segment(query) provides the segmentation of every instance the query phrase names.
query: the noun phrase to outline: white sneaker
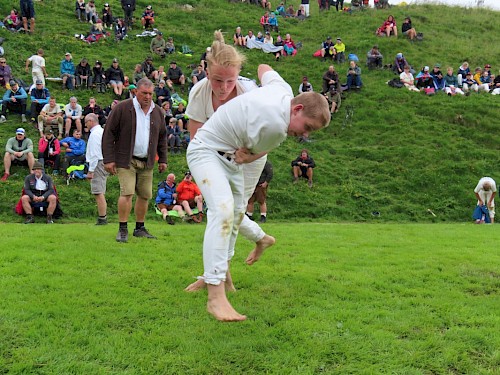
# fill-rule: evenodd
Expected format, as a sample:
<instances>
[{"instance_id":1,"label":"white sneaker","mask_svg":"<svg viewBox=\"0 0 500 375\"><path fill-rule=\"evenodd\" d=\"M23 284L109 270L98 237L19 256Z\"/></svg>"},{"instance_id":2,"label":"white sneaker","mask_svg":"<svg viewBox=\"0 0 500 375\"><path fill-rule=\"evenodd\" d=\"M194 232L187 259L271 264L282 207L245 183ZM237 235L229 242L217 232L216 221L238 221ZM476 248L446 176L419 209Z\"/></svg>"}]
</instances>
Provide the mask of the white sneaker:
<instances>
[{"instance_id":1,"label":"white sneaker","mask_svg":"<svg viewBox=\"0 0 500 375\"><path fill-rule=\"evenodd\" d=\"M27 122L27 120L25 114L22 114L21 118L22 116L22 121L23 123Z\"/></svg>"},{"instance_id":2,"label":"white sneaker","mask_svg":"<svg viewBox=\"0 0 500 375\"><path fill-rule=\"evenodd\" d=\"M7 121L5 116L3 115L1 115L0 118L0 123L3 123Z\"/></svg>"}]
</instances>

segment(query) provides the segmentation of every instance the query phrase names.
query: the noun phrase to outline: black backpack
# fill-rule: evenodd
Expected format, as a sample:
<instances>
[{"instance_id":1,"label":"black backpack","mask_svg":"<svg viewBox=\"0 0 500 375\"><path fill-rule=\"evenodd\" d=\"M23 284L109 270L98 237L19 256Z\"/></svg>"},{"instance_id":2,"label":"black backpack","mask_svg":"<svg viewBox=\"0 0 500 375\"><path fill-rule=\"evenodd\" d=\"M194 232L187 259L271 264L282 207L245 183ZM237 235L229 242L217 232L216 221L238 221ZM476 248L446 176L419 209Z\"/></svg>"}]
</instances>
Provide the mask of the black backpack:
<instances>
[{"instance_id":1,"label":"black backpack","mask_svg":"<svg viewBox=\"0 0 500 375\"><path fill-rule=\"evenodd\" d=\"M399 78L393 78L393 79L387 82L387 84L391 87L398 88L402 88L404 85L400 80Z\"/></svg>"}]
</instances>

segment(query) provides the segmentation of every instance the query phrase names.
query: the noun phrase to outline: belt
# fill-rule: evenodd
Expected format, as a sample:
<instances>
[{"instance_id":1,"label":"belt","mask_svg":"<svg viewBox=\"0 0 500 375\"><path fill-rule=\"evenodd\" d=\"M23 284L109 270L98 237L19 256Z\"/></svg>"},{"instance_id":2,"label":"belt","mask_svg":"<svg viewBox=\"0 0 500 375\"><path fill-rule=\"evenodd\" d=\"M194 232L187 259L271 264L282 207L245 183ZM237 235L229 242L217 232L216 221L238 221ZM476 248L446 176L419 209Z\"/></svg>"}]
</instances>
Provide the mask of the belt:
<instances>
[{"instance_id":1,"label":"belt","mask_svg":"<svg viewBox=\"0 0 500 375\"><path fill-rule=\"evenodd\" d=\"M142 158L134 156L133 157L133 158L142 162L147 162L148 160L147 156L146 158Z\"/></svg>"},{"instance_id":2,"label":"belt","mask_svg":"<svg viewBox=\"0 0 500 375\"><path fill-rule=\"evenodd\" d=\"M233 162L235 157L234 154L228 153L221 151L217 151L218 154L227 160L231 162Z\"/></svg>"}]
</instances>

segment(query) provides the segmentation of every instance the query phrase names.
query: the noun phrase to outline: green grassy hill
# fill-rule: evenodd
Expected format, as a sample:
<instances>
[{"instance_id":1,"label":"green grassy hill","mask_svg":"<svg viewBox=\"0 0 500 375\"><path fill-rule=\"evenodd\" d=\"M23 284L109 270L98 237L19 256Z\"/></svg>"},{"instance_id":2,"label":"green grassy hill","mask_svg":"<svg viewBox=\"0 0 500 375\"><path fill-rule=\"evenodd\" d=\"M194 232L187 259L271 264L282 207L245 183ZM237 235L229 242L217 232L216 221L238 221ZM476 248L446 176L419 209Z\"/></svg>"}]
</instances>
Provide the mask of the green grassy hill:
<instances>
[{"instance_id":1,"label":"green grassy hill","mask_svg":"<svg viewBox=\"0 0 500 375\"><path fill-rule=\"evenodd\" d=\"M281 33L290 33L295 41L302 41L303 47L297 55L275 62L273 56L254 50L244 50L249 60L241 74L254 78L259 63L270 63L297 90L303 75L308 75L316 91L321 88L321 78L329 64L311 56L327 35L342 37L349 53L356 53L361 59L364 87L360 92L347 94L342 107L328 128L312 137L312 142L306 145L317 162L314 187L311 191L305 184L291 185L290 162L304 146L293 139L287 140L283 146L269 155L276 171L270 189L268 207L271 220L291 220L300 219L341 221L469 221L474 203L473 189L480 177L488 175L500 182L499 152L500 140L499 97L485 94L451 98L443 94L428 97L402 89L390 88L384 83L395 76L389 71L368 71L364 66L366 53L374 43L379 45L387 63L391 63L396 53L403 52L411 64L417 68L438 63L444 68L451 66L456 69L466 59L473 68L490 62L497 73L500 66L500 12L431 5L396 7L380 11L372 9L350 13L319 12L316 2L311 2L311 16L308 20L280 19ZM45 49L49 76L58 76L59 64L65 52L71 52L76 63L85 56L91 61L98 59L108 68L113 57L118 57L125 73L131 75L134 65L149 55L149 38L135 38L137 29L130 32L131 37L117 45L111 38L90 46L76 39L73 34L87 33L90 25L79 23L74 16L74 2L59 0L36 1L37 29L35 35L13 34L1 29L7 59L15 74L29 82L32 75L24 73L24 61L40 47ZM192 57L176 54L174 59L188 73L187 65L198 62L199 56L210 43L214 29L223 29L230 38L236 26L260 31L259 19L264 10L255 6L221 0L191 1L192 11L183 7L184 1L155 1L138 3L137 17L149 3L157 11L157 26L167 36L173 36L177 47L187 43L195 53ZM56 178L68 221L95 217L95 207L86 182L82 181L66 186L63 180ZM411 16L417 31L424 33L424 42L411 43L405 38L378 38L373 33L389 14L393 14L400 25L405 16ZM0 185L0 220L13 221L11 208L17 200L26 170L13 168L13 177ZM94 92L61 92L59 85L49 83L48 87L59 103L67 103L70 96L75 93L83 105ZM12 116L7 123L0 125L0 145L4 145L21 123L18 117ZM111 214L116 214L117 182L110 178L107 197ZM168 167L180 177L187 167L184 156L172 156ZM113 97L108 94L96 97L102 106L108 105ZM170 56L163 60L155 57L154 66L169 65ZM115 15L122 15L118 0L111 2ZM31 125L26 125L30 137L37 141L37 133ZM10 7L2 1L0 15L7 15ZM348 68L345 64L336 67L343 78ZM286 2L297 6L300 0ZM101 10L103 2L97 1L97 8ZM372 216L373 211L379 211L381 216ZM347 108L352 110L352 116L347 116Z\"/></svg>"}]
</instances>

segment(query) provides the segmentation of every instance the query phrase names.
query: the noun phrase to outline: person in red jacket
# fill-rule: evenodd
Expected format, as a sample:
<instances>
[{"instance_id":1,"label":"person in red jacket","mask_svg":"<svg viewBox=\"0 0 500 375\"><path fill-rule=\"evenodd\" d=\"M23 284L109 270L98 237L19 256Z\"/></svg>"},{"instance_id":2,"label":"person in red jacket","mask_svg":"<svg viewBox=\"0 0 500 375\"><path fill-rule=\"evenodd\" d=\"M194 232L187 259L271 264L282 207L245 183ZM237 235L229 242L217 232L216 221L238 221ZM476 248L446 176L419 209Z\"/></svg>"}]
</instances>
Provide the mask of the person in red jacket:
<instances>
[{"instance_id":1,"label":"person in red jacket","mask_svg":"<svg viewBox=\"0 0 500 375\"><path fill-rule=\"evenodd\" d=\"M50 127L46 127L44 131L44 136L40 138L38 147L39 149L38 160L44 167L46 167L48 160L53 168L53 175L59 175L60 159L60 143L58 139L54 136L53 132Z\"/></svg>"},{"instance_id":2,"label":"person in red jacket","mask_svg":"<svg viewBox=\"0 0 500 375\"><path fill-rule=\"evenodd\" d=\"M183 180L177 187L177 200L181 205L183 209L186 213L189 221L193 221L197 223L201 223L203 219L203 198L201 192L196 184L193 182L191 172L187 171ZM197 207L198 211L198 215L193 214L192 208Z\"/></svg>"}]
</instances>

